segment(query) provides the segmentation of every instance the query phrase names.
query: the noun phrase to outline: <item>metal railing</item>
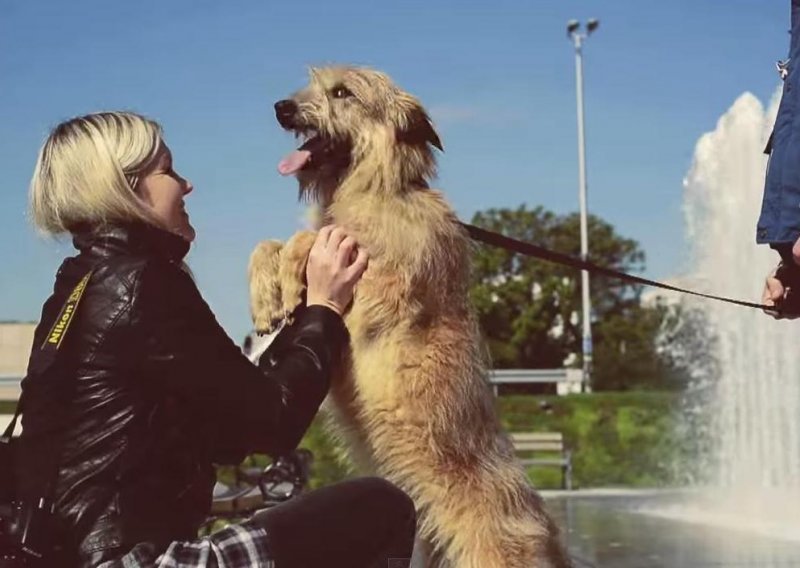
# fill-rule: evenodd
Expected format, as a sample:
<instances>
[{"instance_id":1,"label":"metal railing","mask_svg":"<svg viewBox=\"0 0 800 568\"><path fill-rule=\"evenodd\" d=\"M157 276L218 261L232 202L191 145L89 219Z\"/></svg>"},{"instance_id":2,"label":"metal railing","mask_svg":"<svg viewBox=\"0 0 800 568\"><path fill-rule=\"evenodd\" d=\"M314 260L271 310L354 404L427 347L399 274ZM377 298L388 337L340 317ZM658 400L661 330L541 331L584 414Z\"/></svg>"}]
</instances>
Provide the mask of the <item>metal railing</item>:
<instances>
[{"instance_id":1,"label":"metal railing","mask_svg":"<svg viewBox=\"0 0 800 568\"><path fill-rule=\"evenodd\" d=\"M19 398L21 391L20 384L22 380L22 377L17 375L4 375L0 374L0 400L10 400L15 401Z\"/></svg>"},{"instance_id":2,"label":"metal railing","mask_svg":"<svg viewBox=\"0 0 800 568\"><path fill-rule=\"evenodd\" d=\"M566 390L571 392L575 388L580 388L583 376L581 369L563 369L501 369L489 371L488 379L497 396L498 392L498 386L505 384L554 384L566 386ZM16 400L19 396L22 377L15 375L0 375L0 400Z\"/></svg>"},{"instance_id":3,"label":"metal railing","mask_svg":"<svg viewBox=\"0 0 800 568\"><path fill-rule=\"evenodd\" d=\"M562 369L504 369L490 370L488 378L496 397L498 393L498 386L504 384L555 384L560 395L567 392L579 392L583 379L583 371L579 369L560 368Z\"/></svg>"}]
</instances>

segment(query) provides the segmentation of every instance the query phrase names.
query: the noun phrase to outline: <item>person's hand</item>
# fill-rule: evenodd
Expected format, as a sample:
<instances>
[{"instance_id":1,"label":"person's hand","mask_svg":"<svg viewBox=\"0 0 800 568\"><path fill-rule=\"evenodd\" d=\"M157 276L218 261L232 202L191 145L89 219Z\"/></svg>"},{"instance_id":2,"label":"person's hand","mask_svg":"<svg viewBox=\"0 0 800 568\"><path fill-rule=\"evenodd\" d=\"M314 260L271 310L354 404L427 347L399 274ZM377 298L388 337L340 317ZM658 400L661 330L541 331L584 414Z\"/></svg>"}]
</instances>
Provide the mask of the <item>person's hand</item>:
<instances>
[{"instance_id":1,"label":"person's hand","mask_svg":"<svg viewBox=\"0 0 800 568\"><path fill-rule=\"evenodd\" d=\"M764 290L762 296L762 304L769 306L776 306L785 299L788 290L781 281L776 276L777 268L766 277ZM775 310L764 310L766 314L771 316L776 319L796 319L799 315L787 315Z\"/></svg>"},{"instance_id":2,"label":"person's hand","mask_svg":"<svg viewBox=\"0 0 800 568\"><path fill-rule=\"evenodd\" d=\"M800 238L798 238L794 244L792 248L792 256L794 261L796 265L800 266Z\"/></svg>"},{"instance_id":3,"label":"person's hand","mask_svg":"<svg viewBox=\"0 0 800 568\"><path fill-rule=\"evenodd\" d=\"M343 229L334 225L329 225L320 229L310 252L306 269L307 287L307 305L324 305L342 315L352 299L355 285L361 277L367 266L368 256L364 249L358 247L355 239L347 235Z\"/></svg>"}]
</instances>

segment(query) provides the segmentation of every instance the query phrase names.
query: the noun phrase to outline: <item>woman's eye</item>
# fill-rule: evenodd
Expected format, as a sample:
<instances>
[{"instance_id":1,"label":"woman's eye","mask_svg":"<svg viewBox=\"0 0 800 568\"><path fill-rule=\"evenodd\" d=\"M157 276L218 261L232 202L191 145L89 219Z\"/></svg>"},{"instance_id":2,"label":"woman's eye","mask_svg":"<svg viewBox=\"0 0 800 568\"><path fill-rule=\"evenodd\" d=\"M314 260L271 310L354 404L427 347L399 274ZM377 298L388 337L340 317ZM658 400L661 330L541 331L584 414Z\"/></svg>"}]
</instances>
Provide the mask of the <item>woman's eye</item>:
<instances>
[{"instance_id":1,"label":"woman's eye","mask_svg":"<svg viewBox=\"0 0 800 568\"><path fill-rule=\"evenodd\" d=\"M332 89L332 94L334 98L346 98L354 96L352 92L344 86L340 85Z\"/></svg>"}]
</instances>

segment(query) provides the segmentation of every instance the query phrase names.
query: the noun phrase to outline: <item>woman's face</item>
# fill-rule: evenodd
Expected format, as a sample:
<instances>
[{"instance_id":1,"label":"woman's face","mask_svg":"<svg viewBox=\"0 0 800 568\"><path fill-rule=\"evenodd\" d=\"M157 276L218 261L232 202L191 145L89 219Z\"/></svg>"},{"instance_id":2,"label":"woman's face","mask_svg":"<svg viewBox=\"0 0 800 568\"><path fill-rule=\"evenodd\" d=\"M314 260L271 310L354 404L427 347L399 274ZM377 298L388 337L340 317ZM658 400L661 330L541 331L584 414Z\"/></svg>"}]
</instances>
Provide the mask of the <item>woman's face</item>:
<instances>
[{"instance_id":1,"label":"woman's face","mask_svg":"<svg viewBox=\"0 0 800 568\"><path fill-rule=\"evenodd\" d=\"M195 231L190 223L189 216L185 209L184 196L193 190L192 184L174 171L172 160L172 153L163 141L160 149L152 164L140 179L136 188L137 193L152 209L167 229L179 235L189 242L193 241L195 237Z\"/></svg>"}]
</instances>

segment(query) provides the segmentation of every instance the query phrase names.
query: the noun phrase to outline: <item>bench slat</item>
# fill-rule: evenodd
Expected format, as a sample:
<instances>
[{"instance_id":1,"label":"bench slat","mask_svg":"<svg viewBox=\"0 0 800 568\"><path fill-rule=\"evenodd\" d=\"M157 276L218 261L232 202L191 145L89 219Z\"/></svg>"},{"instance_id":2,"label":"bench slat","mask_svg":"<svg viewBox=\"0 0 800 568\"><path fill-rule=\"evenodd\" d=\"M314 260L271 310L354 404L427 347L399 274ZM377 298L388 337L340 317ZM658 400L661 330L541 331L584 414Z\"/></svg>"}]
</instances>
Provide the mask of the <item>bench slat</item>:
<instances>
[{"instance_id":1,"label":"bench slat","mask_svg":"<svg viewBox=\"0 0 800 568\"><path fill-rule=\"evenodd\" d=\"M254 509L264 505L264 500L258 487L252 487L235 492L231 495L227 495L217 498L212 501L211 514L232 513L239 511L246 511Z\"/></svg>"},{"instance_id":2,"label":"bench slat","mask_svg":"<svg viewBox=\"0 0 800 568\"><path fill-rule=\"evenodd\" d=\"M559 459L532 459L521 459L520 462L524 465L545 465L566 466L569 462L569 460L565 458Z\"/></svg>"},{"instance_id":3,"label":"bench slat","mask_svg":"<svg viewBox=\"0 0 800 568\"><path fill-rule=\"evenodd\" d=\"M512 440L517 441L563 441L563 434L556 432L516 432L511 434Z\"/></svg>"},{"instance_id":4,"label":"bench slat","mask_svg":"<svg viewBox=\"0 0 800 568\"><path fill-rule=\"evenodd\" d=\"M557 452L561 452L565 449L563 443L545 443L539 442L529 443L515 443L514 447L517 452L532 451L540 451L545 452L550 451Z\"/></svg>"},{"instance_id":5,"label":"bench slat","mask_svg":"<svg viewBox=\"0 0 800 568\"><path fill-rule=\"evenodd\" d=\"M572 488L571 474L572 466L571 452L565 446L563 434L559 432L512 432L510 435L517 458L523 466L556 466L562 468L562 487L568 490ZM557 457L530 457L531 452L540 452L561 454ZM528 452L527 456L519 455Z\"/></svg>"}]
</instances>

